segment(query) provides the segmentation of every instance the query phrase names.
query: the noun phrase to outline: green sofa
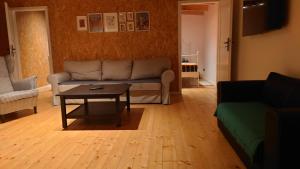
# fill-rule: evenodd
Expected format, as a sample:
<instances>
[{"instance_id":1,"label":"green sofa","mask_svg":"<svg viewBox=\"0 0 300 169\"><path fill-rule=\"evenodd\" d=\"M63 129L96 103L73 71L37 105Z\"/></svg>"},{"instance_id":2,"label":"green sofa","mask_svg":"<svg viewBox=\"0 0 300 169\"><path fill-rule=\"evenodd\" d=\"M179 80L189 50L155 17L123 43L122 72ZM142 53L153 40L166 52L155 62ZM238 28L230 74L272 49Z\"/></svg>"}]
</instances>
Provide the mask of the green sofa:
<instances>
[{"instance_id":1,"label":"green sofa","mask_svg":"<svg viewBox=\"0 0 300 169\"><path fill-rule=\"evenodd\" d=\"M222 82L218 82L218 104L216 112L219 127L248 169L281 169L291 168L289 166L293 166L292 168L300 168L297 159L288 152L298 153L300 151L296 151L300 146L299 132L300 128L298 124L300 119L300 80L292 78L272 72L266 80L250 81Z\"/></svg>"}]
</instances>

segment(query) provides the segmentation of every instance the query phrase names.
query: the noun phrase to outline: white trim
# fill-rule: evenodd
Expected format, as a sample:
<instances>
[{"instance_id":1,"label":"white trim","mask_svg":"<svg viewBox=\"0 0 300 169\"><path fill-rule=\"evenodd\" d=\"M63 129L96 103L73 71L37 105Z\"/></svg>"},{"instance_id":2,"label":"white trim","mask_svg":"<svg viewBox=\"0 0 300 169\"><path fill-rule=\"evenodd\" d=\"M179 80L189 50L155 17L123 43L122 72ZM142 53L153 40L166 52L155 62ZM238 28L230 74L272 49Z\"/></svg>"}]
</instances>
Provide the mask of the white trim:
<instances>
[{"instance_id":1,"label":"white trim","mask_svg":"<svg viewBox=\"0 0 300 169\"><path fill-rule=\"evenodd\" d=\"M39 6L35 7L18 7L10 8L13 10L17 12L21 12L36 11L48 11L48 7L46 6Z\"/></svg>"},{"instance_id":2,"label":"white trim","mask_svg":"<svg viewBox=\"0 0 300 169\"><path fill-rule=\"evenodd\" d=\"M51 38L50 29L49 20L48 7L46 7L45 12L45 16L47 29L48 39L48 49L49 53L48 60L49 64L50 74L53 74L54 73L53 66L52 50L51 42Z\"/></svg>"},{"instance_id":3,"label":"white trim","mask_svg":"<svg viewBox=\"0 0 300 169\"><path fill-rule=\"evenodd\" d=\"M7 2L4 2L5 10L6 20L7 30L9 46L9 51L8 53L12 59L12 60L14 63L13 67L14 67L13 73L11 75L14 80L20 80L18 68L15 64L18 64L16 60L17 56L16 55L16 49L14 33L13 20L11 8L9 6Z\"/></svg>"},{"instance_id":4,"label":"white trim","mask_svg":"<svg viewBox=\"0 0 300 169\"><path fill-rule=\"evenodd\" d=\"M234 0L230 0L231 5L230 12L230 20L229 27L230 25L229 32L230 30L229 35L228 37L231 42L230 43L230 48L228 60L229 60L228 66L229 68L226 81L227 80L231 80L232 64L232 56L233 42L232 44L233 39L232 34L233 36L233 12ZM219 24L218 31L218 43L217 60L217 82L224 80L224 79L221 78L219 68L221 64L220 65L221 54L220 50L221 50L223 44L221 42L222 38L221 33L222 35L221 26L221 11L222 7L220 5L218 13L219 11L218 26Z\"/></svg>"},{"instance_id":5,"label":"white trim","mask_svg":"<svg viewBox=\"0 0 300 169\"><path fill-rule=\"evenodd\" d=\"M37 88L39 92L44 92L52 90L51 89L51 85L49 84L38 88Z\"/></svg>"},{"instance_id":6,"label":"white trim","mask_svg":"<svg viewBox=\"0 0 300 169\"><path fill-rule=\"evenodd\" d=\"M19 79L23 79L22 74L22 68L20 54L20 47L18 33L17 29L16 16L14 9L15 8L11 8L12 13L13 27L14 34L15 40L16 56L16 63L17 65L15 70L17 71L18 77Z\"/></svg>"},{"instance_id":7,"label":"white trim","mask_svg":"<svg viewBox=\"0 0 300 169\"><path fill-rule=\"evenodd\" d=\"M210 85L216 86L217 84L218 83L214 82L208 80L204 78L199 79L201 80L201 79L205 81L207 81L205 82L212 84Z\"/></svg>"},{"instance_id":8,"label":"white trim","mask_svg":"<svg viewBox=\"0 0 300 169\"><path fill-rule=\"evenodd\" d=\"M182 34L181 29L182 29L181 24L181 6L183 3L184 2L180 1L178 3L178 66L179 64L178 69L178 81L179 91L177 92L182 93L182 79L181 72L182 74L181 61L182 63L181 58L182 60L181 55L181 51L182 45L181 40L182 42L181 32Z\"/></svg>"}]
</instances>

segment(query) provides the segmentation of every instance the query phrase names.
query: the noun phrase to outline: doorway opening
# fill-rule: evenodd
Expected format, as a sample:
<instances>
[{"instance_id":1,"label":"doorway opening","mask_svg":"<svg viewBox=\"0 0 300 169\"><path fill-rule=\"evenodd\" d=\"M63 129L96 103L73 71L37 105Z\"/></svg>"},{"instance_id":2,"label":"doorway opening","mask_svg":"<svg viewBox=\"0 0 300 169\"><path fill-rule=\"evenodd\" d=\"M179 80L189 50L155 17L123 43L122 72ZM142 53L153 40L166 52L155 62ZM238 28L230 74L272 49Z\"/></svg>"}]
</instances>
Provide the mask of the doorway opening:
<instances>
[{"instance_id":1,"label":"doorway opening","mask_svg":"<svg viewBox=\"0 0 300 169\"><path fill-rule=\"evenodd\" d=\"M50 37L48 15L48 11L47 7L31 7L9 8L7 3L5 3L8 17L7 16L8 29L11 30L7 32L11 35L9 35L10 47L13 52L11 55L14 55L15 60L14 61L14 75L15 79L24 79L31 76L37 76L37 87L41 89L49 89L49 85L47 81L47 78L50 73L53 73L52 66L52 62L50 42Z\"/></svg>"},{"instance_id":2,"label":"doorway opening","mask_svg":"<svg viewBox=\"0 0 300 169\"><path fill-rule=\"evenodd\" d=\"M217 64L218 42L218 15L219 9L218 2L201 2L197 3L181 3L181 47L182 87L186 88L204 86L212 86L216 85L217 79Z\"/></svg>"},{"instance_id":3,"label":"doorway opening","mask_svg":"<svg viewBox=\"0 0 300 169\"><path fill-rule=\"evenodd\" d=\"M179 14L178 20L179 28L179 68L179 83L180 89L185 88L209 86L216 86L218 81L226 81L231 80L231 72L232 22L233 0L183 0L179 2L178 8Z\"/></svg>"}]
</instances>

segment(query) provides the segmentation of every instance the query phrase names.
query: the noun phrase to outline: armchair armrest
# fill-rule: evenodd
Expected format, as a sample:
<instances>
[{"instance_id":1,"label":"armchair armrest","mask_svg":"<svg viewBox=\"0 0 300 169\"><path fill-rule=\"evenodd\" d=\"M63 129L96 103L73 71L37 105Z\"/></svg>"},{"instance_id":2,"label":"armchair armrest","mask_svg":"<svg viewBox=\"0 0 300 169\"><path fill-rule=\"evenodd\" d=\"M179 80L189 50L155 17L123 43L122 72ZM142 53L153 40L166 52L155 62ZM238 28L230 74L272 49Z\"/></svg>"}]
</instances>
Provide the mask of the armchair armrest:
<instances>
[{"instance_id":1,"label":"armchair armrest","mask_svg":"<svg viewBox=\"0 0 300 169\"><path fill-rule=\"evenodd\" d=\"M253 80L249 81L226 81L218 82L217 87L217 92L218 104L222 102L235 102L256 101L261 101L262 97L262 92L265 82L264 80Z\"/></svg>"},{"instance_id":2,"label":"armchair armrest","mask_svg":"<svg viewBox=\"0 0 300 169\"><path fill-rule=\"evenodd\" d=\"M14 90L16 91L29 90L36 89L37 85L37 77L35 76L34 76L21 80L14 81L12 82Z\"/></svg>"},{"instance_id":3,"label":"armchair armrest","mask_svg":"<svg viewBox=\"0 0 300 169\"><path fill-rule=\"evenodd\" d=\"M169 69L169 70L164 71L161 76L162 92L162 104L170 104L170 83L175 79L175 75L173 71L174 70Z\"/></svg>"},{"instance_id":4,"label":"armchair armrest","mask_svg":"<svg viewBox=\"0 0 300 169\"><path fill-rule=\"evenodd\" d=\"M266 169L273 169L286 168L284 167L291 168L299 168L300 166L298 161L298 157L292 154L299 153L300 149L300 133L299 135L300 127L299 123L300 121L300 108L283 108L279 109L271 108L266 115L266 129L264 151L264 155L265 163L264 165Z\"/></svg>"}]
</instances>

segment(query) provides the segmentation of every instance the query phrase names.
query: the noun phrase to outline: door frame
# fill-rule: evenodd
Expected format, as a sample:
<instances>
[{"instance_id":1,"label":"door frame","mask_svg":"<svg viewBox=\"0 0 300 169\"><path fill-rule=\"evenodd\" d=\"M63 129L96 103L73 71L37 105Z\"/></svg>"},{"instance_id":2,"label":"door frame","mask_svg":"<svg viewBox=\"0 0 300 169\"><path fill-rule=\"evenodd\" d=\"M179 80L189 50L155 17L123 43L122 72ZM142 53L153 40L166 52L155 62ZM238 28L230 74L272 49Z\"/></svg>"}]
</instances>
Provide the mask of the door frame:
<instances>
[{"instance_id":1,"label":"door frame","mask_svg":"<svg viewBox=\"0 0 300 169\"><path fill-rule=\"evenodd\" d=\"M48 44L49 54L48 58L50 75L51 74L53 74L53 64L52 51L51 42L50 29L49 22L48 7L46 6L37 6L35 7L13 7L9 9L11 9L13 29L14 32L13 33L15 37L15 45L17 53L16 57L17 65L17 70L19 74L19 78L22 79L22 68L20 54L20 47L18 33L17 28L16 13L19 12L37 12L41 11L45 13L46 26L48 39Z\"/></svg>"},{"instance_id":2,"label":"door frame","mask_svg":"<svg viewBox=\"0 0 300 169\"><path fill-rule=\"evenodd\" d=\"M182 74L181 64L182 40L182 29L181 22L182 24L181 17L181 6L182 4L195 3L204 3L209 2L218 3L222 0L181 0L179 1L178 2L178 55L179 53L178 59L178 63L179 67L178 71L179 79L179 92L182 93L182 78L181 74ZM216 72L216 77L218 83L219 79L219 73L220 69L219 66L220 54L220 50L219 50L221 46L220 45L221 35L220 37L221 32L220 23L220 11L218 14L218 30L217 47L217 51ZM219 7L219 12L220 10L220 5ZM230 61L231 63L231 59L230 57Z\"/></svg>"}]
</instances>

